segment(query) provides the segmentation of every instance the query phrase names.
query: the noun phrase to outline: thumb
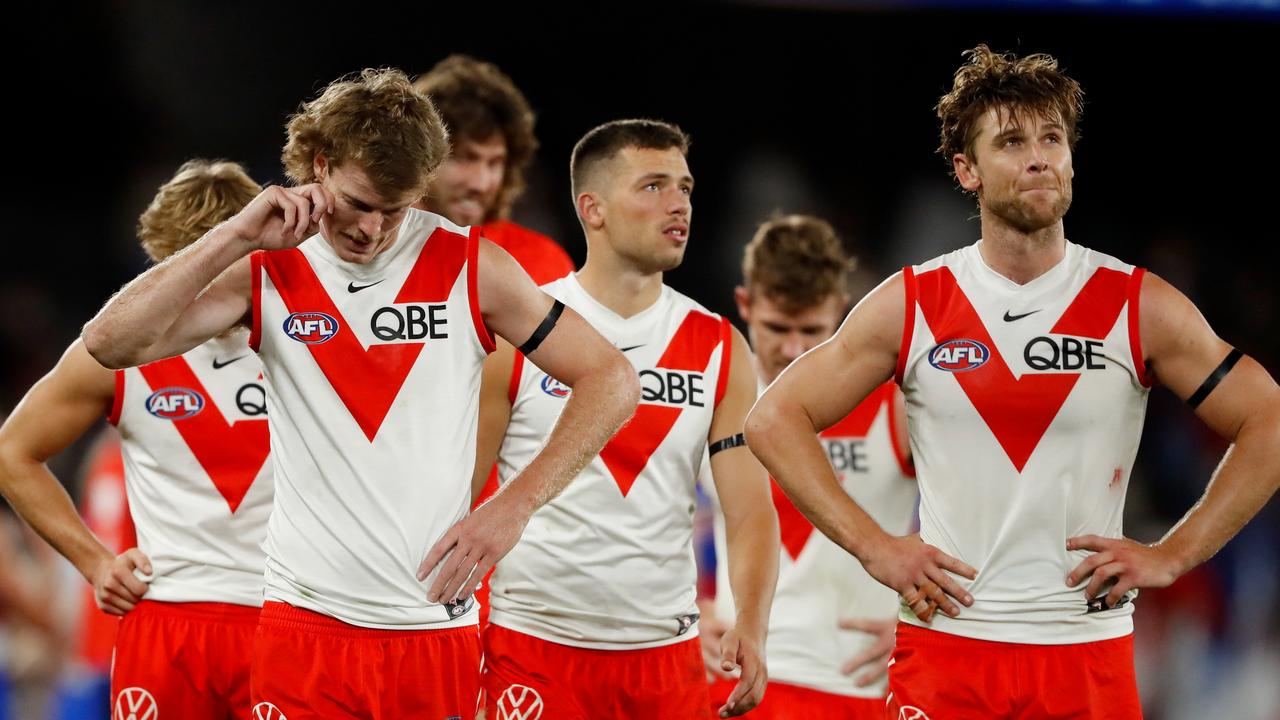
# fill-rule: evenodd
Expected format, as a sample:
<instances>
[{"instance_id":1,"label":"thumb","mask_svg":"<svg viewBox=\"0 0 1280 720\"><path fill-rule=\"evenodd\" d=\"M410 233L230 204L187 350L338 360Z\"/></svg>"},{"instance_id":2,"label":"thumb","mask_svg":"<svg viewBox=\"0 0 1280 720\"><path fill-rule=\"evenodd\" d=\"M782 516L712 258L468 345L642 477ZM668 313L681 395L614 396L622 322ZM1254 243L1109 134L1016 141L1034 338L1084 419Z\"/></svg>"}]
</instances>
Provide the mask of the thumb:
<instances>
[{"instance_id":1,"label":"thumb","mask_svg":"<svg viewBox=\"0 0 1280 720\"><path fill-rule=\"evenodd\" d=\"M726 671L731 671L738 667L737 661L739 646L739 639L735 630L730 630L721 637L721 668Z\"/></svg>"},{"instance_id":2,"label":"thumb","mask_svg":"<svg viewBox=\"0 0 1280 720\"><path fill-rule=\"evenodd\" d=\"M131 562L133 568L139 569L145 574L149 575L153 573L153 567L147 555L136 547L128 550L125 553L126 558Z\"/></svg>"}]
</instances>

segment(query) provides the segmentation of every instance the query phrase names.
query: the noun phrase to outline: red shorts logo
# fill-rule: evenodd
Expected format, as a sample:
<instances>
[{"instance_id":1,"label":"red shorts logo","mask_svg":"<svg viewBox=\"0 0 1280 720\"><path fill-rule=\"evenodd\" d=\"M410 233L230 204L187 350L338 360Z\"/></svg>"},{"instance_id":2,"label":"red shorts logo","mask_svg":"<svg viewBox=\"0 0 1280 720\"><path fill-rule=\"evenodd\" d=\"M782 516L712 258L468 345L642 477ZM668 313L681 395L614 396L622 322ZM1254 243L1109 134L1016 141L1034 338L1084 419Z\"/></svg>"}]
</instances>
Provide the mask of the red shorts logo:
<instances>
[{"instance_id":1,"label":"red shorts logo","mask_svg":"<svg viewBox=\"0 0 1280 720\"><path fill-rule=\"evenodd\" d=\"M158 720L158 708L154 698L147 690L137 687L130 687L121 690L116 697L113 711L112 720Z\"/></svg>"},{"instance_id":2,"label":"red shorts logo","mask_svg":"<svg viewBox=\"0 0 1280 720\"><path fill-rule=\"evenodd\" d=\"M538 692L532 688L518 684L514 684L505 689L497 701L497 720L539 720L543 712L543 702Z\"/></svg>"},{"instance_id":3,"label":"red shorts logo","mask_svg":"<svg viewBox=\"0 0 1280 720\"><path fill-rule=\"evenodd\" d=\"M898 720L930 720L923 710L912 706L904 706L900 708L898 715Z\"/></svg>"},{"instance_id":4,"label":"red shorts logo","mask_svg":"<svg viewBox=\"0 0 1280 720\"><path fill-rule=\"evenodd\" d=\"M269 702L260 702L252 708L253 720L288 720L280 709Z\"/></svg>"}]
</instances>

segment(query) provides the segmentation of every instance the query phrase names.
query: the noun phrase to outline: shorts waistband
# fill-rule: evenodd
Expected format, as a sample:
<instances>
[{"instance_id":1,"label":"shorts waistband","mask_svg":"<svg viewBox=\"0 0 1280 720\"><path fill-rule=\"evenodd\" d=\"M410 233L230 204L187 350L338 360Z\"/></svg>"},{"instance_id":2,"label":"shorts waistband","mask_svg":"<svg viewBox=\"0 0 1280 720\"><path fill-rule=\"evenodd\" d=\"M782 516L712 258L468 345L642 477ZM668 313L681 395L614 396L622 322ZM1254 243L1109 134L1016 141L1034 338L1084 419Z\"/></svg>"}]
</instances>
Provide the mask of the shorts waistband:
<instances>
[{"instance_id":1,"label":"shorts waistband","mask_svg":"<svg viewBox=\"0 0 1280 720\"><path fill-rule=\"evenodd\" d=\"M337 637L376 639L404 639L410 637L432 637L444 639L453 636L479 635L477 625L440 629L427 629L415 628L399 630L376 628L367 628L347 623L330 616L276 601L266 601L262 608L260 626L294 630Z\"/></svg>"},{"instance_id":2,"label":"shorts waistband","mask_svg":"<svg viewBox=\"0 0 1280 720\"><path fill-rule=\"evenodd\" d=\"M1025 648L1065 648L1091 646L1103 646L1108 644L1121 645L1132 642L1132 633L1113 638L1075 643L1049 644L1023 643L972 638L922 627L901 621L897 624L896 635L899 641L905 641L918 645L933 647L962 647L969 651L1007 651Z\"/></svg>"},{"instance_id":3,"label":"shorts waistband","mask_svg":"<svg viewBox=\"0 0 1280 720\"><path fill-rule=\"evenodd\" d=\"M134 611L143 614L179 618L253 625L258 624L260 612L259 607L217 602L176 602L143 600L136 605Z\"/></svg>"}]
</instances>

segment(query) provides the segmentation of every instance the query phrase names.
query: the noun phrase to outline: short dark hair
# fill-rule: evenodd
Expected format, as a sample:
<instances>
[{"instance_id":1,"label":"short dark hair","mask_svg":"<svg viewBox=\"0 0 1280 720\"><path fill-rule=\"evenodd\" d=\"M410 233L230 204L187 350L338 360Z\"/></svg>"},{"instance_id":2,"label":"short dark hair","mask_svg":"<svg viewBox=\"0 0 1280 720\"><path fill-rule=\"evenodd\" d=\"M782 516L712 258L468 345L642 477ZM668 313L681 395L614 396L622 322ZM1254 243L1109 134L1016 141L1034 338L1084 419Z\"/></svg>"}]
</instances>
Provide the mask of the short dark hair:
<instances>
[{"instance_id":1,"label":"short dark hair","mask_svg":"<svg viewBox=\"0 0 1280 720\"><path fill-rule=\"evenodd\" d=\"M1013 54L998 54L983 44L963 53L968 61L956 71L952 89L939 100L936 111L941 123L941 141L938 150L949 165L954 154L964 154L972 159L979 120L987 110L1004 108L1016 115L1033 112L1059 118L1067 134L1068 147L1074 149L1078 136L1077 126L1083 111L1083 91L1079 83L1061 71L1055 58L1046 54L1033 54L1020 58Z\"/></svg>"},{"instance_id":2,"label":"short dark hair","mask_svg":"<svg viewBox=\"0 0 1280 720\"><path fill-rule=\"evenodd\" d=\"M844 297L847 293L847 278L855 263L846 253L833 227L825 220L809 215L777 215L764 222L744 250L742 269L745 286L749 293L762 295L789 312L799 311L818 305L833 296Z\"/></svg>"},{"instance_id":3,"label":"short dark hair","mask_svg":"<svg viewBox=\"0 0 1280 720\"><path fill-rule=\"evenodd\" d=\"M579 140L572 151L570 169L573 196L577 197L586 178L602 163L611 159L626 148L661 150L678 148L683 156L688 154L691 139L677 126L667 122L649 119L627 119L612 121L593 128Z\"/></svg>"},{"instance_id":4,"label":"short dark hair","mask_svg":"<svg viewBox=\"0 0 1280 720\"><path fill-rule=\"evenodd\" d=\"M461 54L454 54L437 63L432 69L413 81L414 89L430 97L456 143L459 138L475 142L486 141L497 132L505 140L507 155L502 186L499 190L493 207L486 209L485 222L507 217L515 200L521 195L525 187L524 173L539 146L534 133L535 115L526 99L510 78L495 65Z\"/></svg>"}]
</instances>

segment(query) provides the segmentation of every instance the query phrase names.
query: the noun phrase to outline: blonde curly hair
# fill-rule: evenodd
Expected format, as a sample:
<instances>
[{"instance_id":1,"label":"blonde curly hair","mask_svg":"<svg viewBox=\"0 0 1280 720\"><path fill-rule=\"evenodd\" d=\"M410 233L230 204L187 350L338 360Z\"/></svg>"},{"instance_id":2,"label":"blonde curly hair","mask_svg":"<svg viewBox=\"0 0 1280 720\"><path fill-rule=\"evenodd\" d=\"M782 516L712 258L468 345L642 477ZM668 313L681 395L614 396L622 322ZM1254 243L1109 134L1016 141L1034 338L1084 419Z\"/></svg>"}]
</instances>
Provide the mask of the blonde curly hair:
<instances>
[{"instance_id":1,"label":"blonde curly hair","mask_svg":"<svg viewBox=\"0 0 1280 720\"><path fill-rule=\"evenodd\" d=\"M215 226L236 214L260 193L261 187L252 180L240 164L223 160L192 159L184 163L172 178L162 185L139 219L138 234L145 252L157 263L196 241Z\"/></svg>"}]
</instances>

